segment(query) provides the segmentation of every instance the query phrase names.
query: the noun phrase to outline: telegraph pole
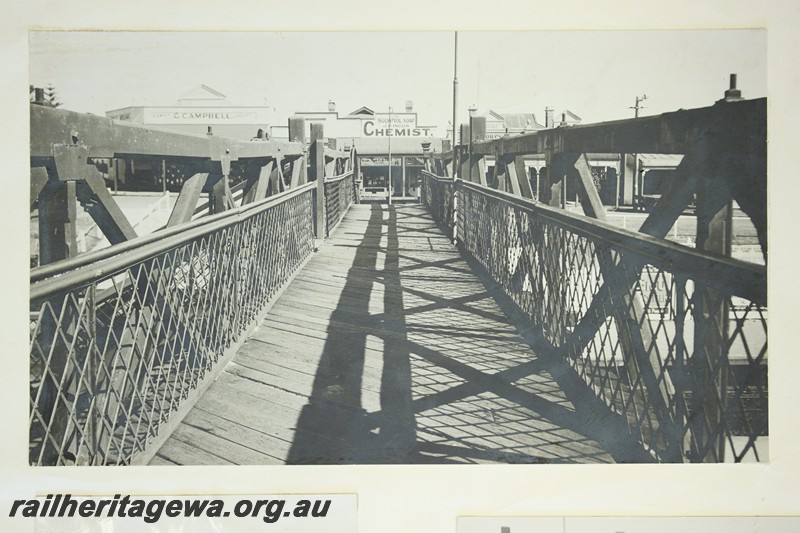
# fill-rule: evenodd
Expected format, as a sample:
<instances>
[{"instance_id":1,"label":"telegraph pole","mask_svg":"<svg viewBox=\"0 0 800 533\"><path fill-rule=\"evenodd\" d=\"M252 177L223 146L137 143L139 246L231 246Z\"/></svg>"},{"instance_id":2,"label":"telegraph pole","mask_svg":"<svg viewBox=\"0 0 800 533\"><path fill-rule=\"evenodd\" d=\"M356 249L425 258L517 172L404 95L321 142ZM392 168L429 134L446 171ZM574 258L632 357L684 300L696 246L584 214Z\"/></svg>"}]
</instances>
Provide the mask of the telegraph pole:
<instances>
[{"instance_id":1,"label":"telegraph pole","mask_svg":"<svg viewBox=\"0 0 800 533\"><path fill-rule=\"evenodd\" d=\"M392 205L392 161L391 142L392 134L391 136L392 122L392 108L390 105L389 110L389 124L387 129L388 143L388 181L387 185L388 199L388 205Z\"/></svg>"},{"instance_id":2,"label":"telegraph pole","mask_svg":"<svg viewBox=\"0 0 800 533\"><path fill-rule=\"evenodd\" d=\"M639 104L648 98L644 95L640 97L638 95L635 99L635 106L629 107L630 109L634 109L635 113L635 118L639 118L639 110L645 108Z\"/></svg>"},{"instance_id":3,"label":"telegraph pole","mask_svg":"<svg viewBox=\"0 0 800 533\"><path fill-rule=\"evenodd\" d=\"M641 206L639 204L640 196L642 192L643 183L639 184L639 164L638 153L634 154L634 211L638 211ZM639 110L645 107L639 104L648 98L646 94L639 97L638 95L635 99L635 106L629 108L634 110L635 114L635 118L639 118Z\"/></svg>"},{"instance_id":4,"label":"telegraph pole","mask_svg":"<svg viewBox=\"0 0 800 533\"><path fill-rule=\"evenodd\" d=\"M457 123L456 119L457 115L457 95L458 91L457 68L457 61L458 31L455 32L454 55L454 67L453 90L453 106L452 129L452 134L453 164L453 172L454 178L457 177L458 169L458 165L456 164L455 153L456 147L458 144L456 140L456 135Z\"/></svg>"}]
</instances>

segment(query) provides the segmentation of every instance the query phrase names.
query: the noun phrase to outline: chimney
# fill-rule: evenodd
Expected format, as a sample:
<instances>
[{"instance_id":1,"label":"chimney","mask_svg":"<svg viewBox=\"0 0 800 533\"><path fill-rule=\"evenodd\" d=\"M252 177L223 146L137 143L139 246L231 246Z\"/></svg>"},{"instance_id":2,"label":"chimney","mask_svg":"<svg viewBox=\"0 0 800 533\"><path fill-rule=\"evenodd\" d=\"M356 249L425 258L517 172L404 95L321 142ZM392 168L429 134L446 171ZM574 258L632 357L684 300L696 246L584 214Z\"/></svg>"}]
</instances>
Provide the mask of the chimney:
<instances>
[{"instance_id":1,"label":"chimney","mask_svg":"<svg viewBox=\"0 0 800 533\"><path fill-rule=\"evenodd\" d=\"M42 88L34 88L34 99L33 103L40 105L44 105L45 103L45 98L44 89Z\"/></svg>"},{"instance_id":2,"label":"chimney","mask_svg":"<svg viewBox=\"0 0 800 533\"><path fill-rule=\"evenodd\" d=\"M412 113L413 111L413 101L409 100L408 99L405 103L405 109L406 113Z\"/></svg>"},{"instance_id":3,"label":"chimney","mask_svg":"<svg viewBox=\"0 0 800 533\"><path fill-rule=\"evenodd\" d=\"M562 115L561 122L559 126L567 126L566 117L566 113L562 113Z\"/></svg>"},{"instance_id":4,"label":"chimney","mask_svg":"<svg viewBox=\"0 0 800 533\"><path fill-rule=\"evenodd\" d=\"M329 100L328 105L328 111L330 112L334 112L336 109L336 105L334 101L333 100Z\"/></svg>"},{"instance_id":5,"label":"chimney","mask_svg":"<svg viewBox=\"0 0 800 533\"><path fill-rule=\"evenodd\" d=\"M742 100L741 91L736 88L737 82L737 74L733 73L730 76L730 85L729 89L725 91L724 101L733 101Z\"/></svg>"},{"instance_id":6,"label":"chimney","mask_svg":"<svg viewBox=\"0 0 800 533\"><path fill-rule=\"evenodd\" d=\"M545 110L545 126L546 128L550 128L554 127L554 109L547 107Z\"/></svg>"}]
</instances>

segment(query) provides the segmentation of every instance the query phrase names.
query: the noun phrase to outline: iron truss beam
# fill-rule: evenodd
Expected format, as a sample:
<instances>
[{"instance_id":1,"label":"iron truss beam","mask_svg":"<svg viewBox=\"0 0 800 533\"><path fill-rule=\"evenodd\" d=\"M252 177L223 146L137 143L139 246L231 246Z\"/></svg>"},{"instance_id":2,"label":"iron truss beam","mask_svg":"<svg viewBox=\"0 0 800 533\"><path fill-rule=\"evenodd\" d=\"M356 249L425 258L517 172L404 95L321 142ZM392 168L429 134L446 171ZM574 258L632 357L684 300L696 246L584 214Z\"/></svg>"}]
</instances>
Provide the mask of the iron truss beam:
<instances>
[{"instance_id":1,"label":"iron truss beam","mask_svg":"<svg viewBox=\"0 0 800 533\"><path fill-rule=\"evenodd\" d=\"M511 137L472 143L472 154L480 156L493 155L517 155L552 152L571 152L684 154L695 143L700 132L707 131L712 123L721 143L735 153L743 147L752 147L754 143L766 143L766 98L730 102L721 101L710 107L666 113L657 116L543 130Z\"/></svg>"},{"instance_id":2,"label":"iron truss beam","mask_svg":"<svg viewBox=\"0 0 800 533\"><path fill-rule=\"evenodd\" d=\"M195 135L162 131L93 115L35 105L30 105L31 145L31 161L53 157L53 146L61 144L79 144L87 148L87 156L93 158L109 158L136 155L166 157L181 157L207 159L218 161L227 158L231 160L258 158L270 158L303 155L303 145L298 142L253 140L243 141L208 135Z\"/></svg>"}]
</instances>

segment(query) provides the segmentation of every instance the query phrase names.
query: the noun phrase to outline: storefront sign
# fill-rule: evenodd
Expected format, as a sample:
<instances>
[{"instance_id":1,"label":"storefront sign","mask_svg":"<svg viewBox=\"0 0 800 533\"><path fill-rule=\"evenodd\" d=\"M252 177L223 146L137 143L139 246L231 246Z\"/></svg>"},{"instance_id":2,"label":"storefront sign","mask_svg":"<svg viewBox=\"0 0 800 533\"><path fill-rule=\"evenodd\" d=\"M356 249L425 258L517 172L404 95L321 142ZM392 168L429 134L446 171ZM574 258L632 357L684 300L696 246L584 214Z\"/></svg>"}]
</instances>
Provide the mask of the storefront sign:
<instances>
[{"instance_id":1,"label":"storefront sign","mask_svg":"<svg viewBox=\"0 0 800 533\"><path fill-rule=\"evenodd\" d=\"M377 115L373 118L362 121L362 132L365 137L429 137L435 135L435 127L421 127L416 125L416 114L387 115Z\"/></svg>"},{"instance_id":2,"label":"storefront sign","mask_svg":"<svg viewBox=\"0 0 800 533\"><path fill-rule=\"evenodd\" d=\"M266 110L258 108L194 107L176 107L172 108L144 108L144 124L196 124L207 125L230 124L262 124L268 122Z\"/></svg>"}]
</instances>

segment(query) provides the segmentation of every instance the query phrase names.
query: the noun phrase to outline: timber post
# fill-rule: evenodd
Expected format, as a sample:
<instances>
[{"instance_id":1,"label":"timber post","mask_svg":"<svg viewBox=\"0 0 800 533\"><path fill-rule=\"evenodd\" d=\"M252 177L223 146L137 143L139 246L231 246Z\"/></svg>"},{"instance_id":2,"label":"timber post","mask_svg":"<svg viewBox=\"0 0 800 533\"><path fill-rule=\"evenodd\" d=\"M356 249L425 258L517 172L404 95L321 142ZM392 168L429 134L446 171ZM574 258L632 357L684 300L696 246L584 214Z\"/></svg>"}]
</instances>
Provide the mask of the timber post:
<instances>
[{"instance_id":1,"label":"timber post","mask_svg":"<svg viewBox=\"0 0 800 533\"><path fill-rule=\"evenodd\" d=\"M294 188L300 185L307 183L308 179L306 167L308 163L306 153L292 160L291 169L291 177L290 188ZM305 140L305 120L301 117L291 117L288 119L289 139L290 142L297 142L301 144L305 151L307 148Z\"/></svg>"},{"instance_id":2,"label":"timber post","mask_svg":"<svg viewBox=\"0 0 800 533\"><path fill-rule=\"evenodd\" d=\"M315 211L314 216L315 236L319 241L323 238L325 223L324 205L325 197L324 185L325 171L325 147L323 137L324 130L322 124L311 124L310 153L311 162L310 169L310 176L312 180L316 180L317 184L315 191Z\"/></svg>"},{"instance_id":3,"label":"timber post","mask_svg":"<svg viewBox=\"0 0 800 533\"><path fill-rule=\"evenodd\" d=\"M484 155L475 155L473 148L473 144L484 140L486 135L486 117L470 117L469 134L469 157L468 161L469 169L469 181L478 183L486 187L486 167Z\"/></svg>"}]
</instances>

